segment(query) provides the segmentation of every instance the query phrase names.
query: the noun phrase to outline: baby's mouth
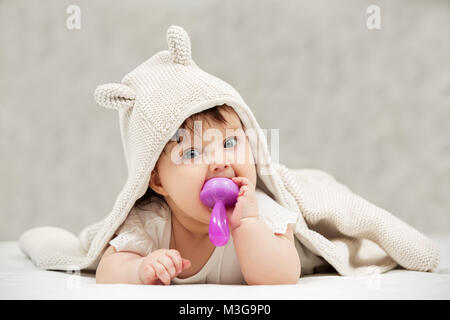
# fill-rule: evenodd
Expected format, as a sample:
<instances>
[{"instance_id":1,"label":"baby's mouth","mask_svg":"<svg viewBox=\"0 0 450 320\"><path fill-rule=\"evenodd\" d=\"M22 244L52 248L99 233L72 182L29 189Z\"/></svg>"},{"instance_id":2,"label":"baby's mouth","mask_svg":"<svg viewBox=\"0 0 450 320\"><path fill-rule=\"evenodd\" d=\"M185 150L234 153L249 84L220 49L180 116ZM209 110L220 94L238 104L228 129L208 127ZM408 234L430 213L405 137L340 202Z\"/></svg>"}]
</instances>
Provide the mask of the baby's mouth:
<instances>
[{"instance_id":1,"label":"baby's mouth","mask_svg":"<svg viewBox=\"0 0 450 320\"><path fill-rule=\"evenodd\" d=\"M215 178L226 178L231 180L231 179L235 177L234 175L232 176L217 176L205 179L204 184L208 181Z\"/></svg>"}]
</instances>

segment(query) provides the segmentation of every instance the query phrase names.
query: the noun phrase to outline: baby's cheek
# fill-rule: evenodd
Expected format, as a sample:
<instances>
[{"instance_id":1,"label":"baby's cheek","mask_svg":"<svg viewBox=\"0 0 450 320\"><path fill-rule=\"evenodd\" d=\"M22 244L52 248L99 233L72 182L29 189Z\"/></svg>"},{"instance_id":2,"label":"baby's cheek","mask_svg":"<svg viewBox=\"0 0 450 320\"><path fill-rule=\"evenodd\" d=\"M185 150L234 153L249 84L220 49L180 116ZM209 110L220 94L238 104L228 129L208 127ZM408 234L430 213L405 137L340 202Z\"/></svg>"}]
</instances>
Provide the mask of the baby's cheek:
<instances>
[{"instance_id":1,"label":"baby's cheek","mask_svg":"<svg viewBox=\"0 0 450 320\"><path fill-rule=\"evenodd\" d=\"M204 205L200 200L199 195L196 196L192 194L189 198L185 198L181 203L181 207L185 214L190 217L201 223L209 223L211 209Z\"/></svg>"},{"instance_id":2,"label":"baby's cheek","mask_svg":"<svg viewBox=\"0 0 450 320\"><path fill-rule=\"evenodd\" d=\"M198 201L197 210L196 212L198 213L197 215L199 219L209 219L211 215L212 208L210 208L206 206L200 201Z\"/></svg>"},{"instance_id":3,"label":"baby's cheek","mask_svg":"<svg viewBox=\"0 0 450 320\"><path fill-rule=\"evenodd\" d=\"M255 187L256 185L257 179L256 166L253 164L248 165L247 163L247 165L243 165L239 166L236 167L236 172L237 176L241 176L247 178Z\"/></svg>"},{"instance_id":4,"label":"baby's cheek","mask_svg":"<svg viewBox=\"0 0 450 320\"><path fill-rule=\"evenodd\" d=\"M190 168L185 170L184 174L180 175L177 180L178 187L180 196L184 199L185 203L190 207L197 210L202 206L202 202L200 200L200 193L204 183L204 178L206 174L194 168Z\"/></svg>"}]
</instances>

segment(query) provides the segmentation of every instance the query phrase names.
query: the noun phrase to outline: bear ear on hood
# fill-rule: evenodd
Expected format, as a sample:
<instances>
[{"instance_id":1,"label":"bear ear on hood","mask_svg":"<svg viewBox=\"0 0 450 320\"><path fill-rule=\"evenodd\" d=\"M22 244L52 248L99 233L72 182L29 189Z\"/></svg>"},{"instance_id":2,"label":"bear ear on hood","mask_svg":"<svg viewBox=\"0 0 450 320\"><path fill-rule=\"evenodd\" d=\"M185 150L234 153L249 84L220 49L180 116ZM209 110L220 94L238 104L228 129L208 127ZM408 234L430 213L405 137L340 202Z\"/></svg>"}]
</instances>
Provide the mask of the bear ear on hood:
<instances>
[{"instance_id":1,"label":"bear ear on hood","mask_svg":"<svg viewBox=\"0 0 450 320\"><path fill-rule=\"evenodd\" d=\"M101 106L110 109L118 110L124 108L133 106L136 94L135 95L135 91L126 85L117 83L110 83L106 84L100 85L95 89L94 96L96 102Z\"/></svg>"},{"instance_id":2,"label":"bear ear on hood","mask_svg":"<svg viewBox=\"0 0 450 320\"><path fill-rule=\"evenodd\" d=\"M179 64L187 66L192 63L191 52L191 45L189 37L187 33L183 28L178 26L173 25L168 28L166 36L167 41L169 49L173 62Z\"/></svg>"}]
</instances>

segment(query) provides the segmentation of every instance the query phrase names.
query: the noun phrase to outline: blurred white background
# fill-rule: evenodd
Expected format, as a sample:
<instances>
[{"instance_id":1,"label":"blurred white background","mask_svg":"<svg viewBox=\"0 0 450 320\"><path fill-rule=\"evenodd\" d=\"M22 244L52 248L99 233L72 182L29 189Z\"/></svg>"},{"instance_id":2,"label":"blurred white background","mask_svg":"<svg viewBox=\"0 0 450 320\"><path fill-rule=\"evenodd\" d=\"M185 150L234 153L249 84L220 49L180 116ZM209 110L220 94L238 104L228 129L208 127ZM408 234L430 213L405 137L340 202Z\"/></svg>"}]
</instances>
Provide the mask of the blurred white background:
<instances>
[{"instance_id":1,"label":"blurred white background","mask_svg":"<svg viewBox=\"0 0 450 320\"><path fill-rule=\"evenodd\" d=\"M280 129L280 162L292 168L315 168L328 172L359 195L390 212L424 233L448 233L450 229L450 46L450 1L364 1L359 0L331 1L213 1L209 0L195 1L24 1L0 1L0 240L14 240L28 228L45 225L62 227L77 234L83 227L99 220L109 213L127 175L120 137L117 113L96 106L92 93L98 84L119 82L124 75L158 51L167 49L165 32L172 23L181 26L190 34L193 58L201 68L229 82L241 95L253 111L263 129ZM81 29L71 31L66 27L67 7L74 4L81 8ZM369 30L366 25L368 5L379 5L381 12L381 30Z\"/></svg>"}]
</instances>

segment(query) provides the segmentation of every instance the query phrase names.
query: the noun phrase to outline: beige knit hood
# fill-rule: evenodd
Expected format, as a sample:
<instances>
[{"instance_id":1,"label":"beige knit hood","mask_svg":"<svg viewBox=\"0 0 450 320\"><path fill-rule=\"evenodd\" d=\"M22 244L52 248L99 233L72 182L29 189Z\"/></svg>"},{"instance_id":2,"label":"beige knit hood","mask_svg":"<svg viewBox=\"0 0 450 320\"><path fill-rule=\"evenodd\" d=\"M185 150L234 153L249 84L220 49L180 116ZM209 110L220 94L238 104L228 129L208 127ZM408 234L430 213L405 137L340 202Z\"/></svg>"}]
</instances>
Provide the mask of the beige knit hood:
<instances>
[{"instance_id":1,"label":"beige knit hood","mask_svg":"<svg viewBox=\"0 0 450 320\"><path fill-rule=\"evenodd\" d=\"M422 234L391 214L356 195L325 172L311 169L290 169L283 165L271 161L265 137L252 112L234 88L222 80L200 69L192 59L190 38L182 27L172 26L167 29L168 50L160 51L125 76L120 83L101 84L95 91L95 100L99 105L118 111L122 141L128 170L128 177L111 210L104 219L83 229L78 237L63 229L54 227L38 227L27 231L19 239L20 248L39 268L55 270L69 270L96 269L100 258L114 234L126 218L134 204L147 190L151 173L164 147L184 121L193 114L218 105L227 104L233 108L247 129L251 128L257 134L248 136L255 160L259 186L263 189L280 205L298 215L295 231L296 238L312 252L322 257L342 275L354 275L388 271L399 265L408 269L422 271L433 271L439 263L439 253L434 243Z\"/></svg>"}]
</instances>

